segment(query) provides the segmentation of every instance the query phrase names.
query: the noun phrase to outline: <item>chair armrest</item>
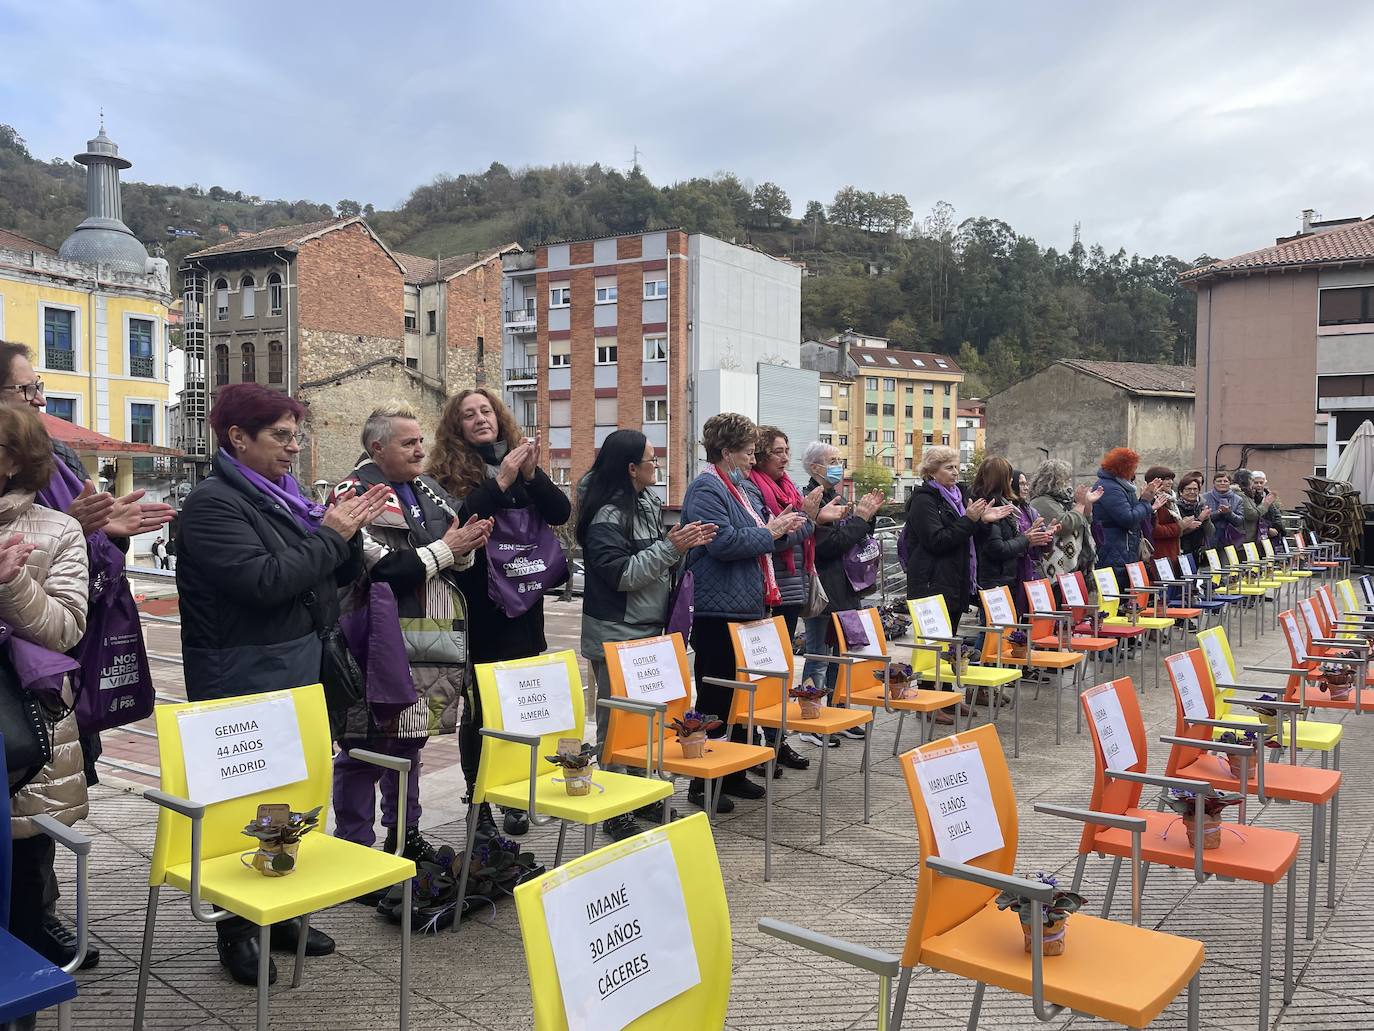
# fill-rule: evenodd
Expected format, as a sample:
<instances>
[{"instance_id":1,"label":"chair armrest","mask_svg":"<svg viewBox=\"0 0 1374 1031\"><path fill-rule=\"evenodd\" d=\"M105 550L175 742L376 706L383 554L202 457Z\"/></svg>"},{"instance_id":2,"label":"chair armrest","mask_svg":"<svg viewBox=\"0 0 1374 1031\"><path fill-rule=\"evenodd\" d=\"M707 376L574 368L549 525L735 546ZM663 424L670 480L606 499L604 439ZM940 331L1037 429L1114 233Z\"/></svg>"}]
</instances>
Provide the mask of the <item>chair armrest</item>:
<instances>
[{"instance_id":1,"label":"chair armrest","mask_svg":"<svg viewBox=\"0 0 1374 1031\"><path fill-rule=\"evenodd\" d=\"M1248 709L1258 709L1269 708L1277 712L1295 712L1300 713L1305 711L1307 707L1297 702L1281 701L1261 701L1249 699L1232 698L1228 700L1229 704L1244 707Z\"/></svg>"},{"instance_id":2,"label":"chair armrest","mask_svg":"<svg viewBox=\"0 0 1374 1031\"><path fill-rule=\"evenodd\" d=\"M1310 640L1309 644L1321 646L1347 648L1358 651L1363 650L1367 652L1371 646L1368 642L1359 641L1354 639L1314 639Z\"/></svg>"},{"instance_id":3,"label":"chair armrest","mask_svg":"<svg viewBox=\"0 0 1374 1031\"><path fill-rule=\"evenodd\" d=\"M736 667L736 673L759 676L786 678L789 673L785 670L773 670L745 667Z\"/></svg>"},{"instance_id":4,"label":"chair armrest","mask_svg":"<svg viewBox=\"0 0 1374 1031\"><path fill-rule=\"evenodd\" d=\"M1288 667L1272 667L1262 666L1246 665L1242 668L1248 672L1257 672L1277 674L1291 676L1304 675L1311 671L1310 670ZM1220 685L1223 690L1232 685Z\"/></svg>"},{"instance_id":5,"label":"chair armrest","mask_svg":"<svg viewBox=\"0 0 1374 1031\"><path fill-rule=\"evenodd\" d=\"M87 955L89 943L88 870L91 838L67 826L48 814L37 814L30 819L40 831L61 844L76 856L77 893L76 900L76 931L77 945L75 954L69 962L60 968L66 973L73 974L82 966Z\"/></svg>"},{"instance_id":6,"label":"chair armrest","mask_svg":"<svg viewBox=\"0 0 1374 1031\"><path fill-rule=\"evenodd\" d=\"M666 719L667 703L620 697L597 698L596 708L608 710L614 709L642 716L648 721L647 744L645 763L645 777L651 777L655 769L654 758L654 745L657 738L659 753L657 772L661 777L663 756L665 729L658 721Z\"/></svg>"},{"instance_id":7,"label":"chair armrest","mask_svg":"<svg viewBox=\"0 0 1374 1031\"><path fill-rule=\"evenodd\" d=\"M1254 731L1257 725L1235 721L1211 719L1201 719L1185 718L1185 724L1192 726L1205 726L1220 729L1239 731Z\"/></svg>"},{"instance_id":8,"label":"chair armrest","mask_svg":"<svg viewBox=\"0 0 1374 1031\"><path fill-rule=\"evenodd\" d=\"M350 749L346 752L350 758L395 771L398 775L396 827L407 828L406 814L408 787L408 774L412 766L412 760L388 755L365 749ZM405 846L405 834L398 832L394 855L403 857Z\"/></svg>"},{"instance_id":9,"label":"chair armrest","mask_svg":"<svg viewBox=\"0 0 1374 1031\"><path fill-rule=\"evenodd\" d=\"M153 788L146 788L143 793L144 798L154 802L160 806L176 812L192 820L200 820L204 815L207 805L187 800Z\"/></svg>"},{"instance_id":10,"label":"chair armrest","mask_svg":"<svg viewBox=\"0 0 1374 1031\"><path fill-rule=\"evenodd\" d=\"M522 734L514 732L484 727L479 729L480 735L517 744L523 745L537 749L541 739L539 736Z\"/></svg>"},{"instance_id":11,"label":"chair armrest","mask_svg":"<svg viewBox=\"0 0 1374 1031\"><path fill-rule=\"evenodd\" d=\"M393 770L399 773L408 773L412 765L412 760L388 755L369 750L355 748L346 750L349 757L363 762Z\"/></svg>"},{"instance_id":12,"label":"chair armrest","mask_svg":"<svg viewBox=\"0 0 1374 1031\"><path fill-rule=\"evenodd\" d=\"M645 714L666 712L667 704L660 702L656 703L642 700L616 697L599 698L596 703L598 708L615 709Z\"/></svg>"},{"instance_id":13,"label":"chair armrest","mask_svg":"<svg viewBox=\"0 0 1374 1031\"><path fill-rule=\"evenodd\" d=\"M1215 793L1210 784L1204 781L1127 771L1114 771L1109 769L1104 771L1104 775L1109 778L1124 780L1147 785L1165 788L1175 788L1197 792L1209 795Z\"/></svg>"},{"instance_id":14,"label":"chair armrest","mask_svg":"<svg viewBox=\"0 0 1374 1031\"><path fill-rule=\"evenodd\" d=\"M1284 690L1284 685L1264 685L1229 683L1217 685L1221 691L1237 691L1257 693L1271 693Z\"/></svg>"},{"instance_id":15,"label":"chair armrest","mask_svg":"<svg viewBox=\"0 0 1374 1031\"><path fill-rule=\"evenodd\" d=\"M1020 897L1047 904L1052 902L1055 887L1041 882L999 873L935 856L928 856L925 860L925 865L941 875L968 881L996 889L1014 892Z\"/></svg>"},{"instance_id":16,"label":"chair armrest","mask_svg":"<svg viewBox=\"0 0 1374 1031\"><path fill-rule=\"evenodd\" d=\"M862 946L796 925L766 917L759 920L758 929L766 934L829 958L836 959L882 977L891 978L896 976L900 968L900 957L891 953Z\"/></svg>"},{"instance_id":17,"label":"chair armrest","mask_svg":"<svg viewBox=\"0 0 1374 1031\"><path fill-rule=\"evenodd\" d=\"M1211 740L1167 735L1158 739L1163 743L1191 747L1206 751L1222 752L1237 755L1253 754L1255 750L1252 745L1234 744ZM1205 721L1223 726L1231 725L1217 721Z\"/></svg>"},{"instance_id":18,"label":"chair armrest","mask_svg":"<svg viewBox=\"0 0 1374 1031\"><path fill-rule=\"evenodd\" d=\"M1035 618L1048 619L1060 622L1065 622L1073 620L1072 613L1060 611L1032 611L1028 614Z\"/></svg>"},{"instance_id":19,"label":"chair armrest","mask_svg":"<svg viewBox=\"0 0 1374 1031\"><path fill-rule=\"evenodd\" d=\"M847 653L839 655L808 654L803 655L803 660L838 665L855 665L870 661L890 664L893 659L889 656L858 656Z\"/></svg>"},{"instance_id":20,"label":"chair armrest","mask_svg":"<svg viewBox=\"0 0 1374 1031\"><path fill-rule=\"evenodd\" d=\"M701 682L714 686L743 690L753 694L756 690L757 686L753 681L741 681L724 678L708 677L704 677Z\"/></svg>"},{"instance_id":21,"label":"chair armrest","mask_svg":"<svg viewBox=\"0 0 1374 1031\"><path fill-rule=\"evenodd\" d=\"M1308 656L1314 661L1321 663L1341 664L1358 667L1363 667L1371 660L1367 657L1333 656ZM1320 671L1312 670L1304 670L1304 675L1315 675Z\"/></svg>"},{"instance_id":22,"label":"chair armrest","mask_svg":"<svg viewBox=\"0 0 1374 1031\"><path fill-rule=\"evenodd\" d=\"M924 642L936 642L944 644L965 644L963 637L951 636L940 636L918 633L913 629L913 637L917 637ZM991 628L975 628L987 630ZM913 647L919 647L919 645L913 645Z\"/></svg>"},{"instance_id":23,"label":"chair armrest","mask_svg":"<svg viewBox=\"0 0 1374 1031\"><path fill-rule=\"evenodd\" d=\"M530 751L530 759L528 783L529 793L526 812L531 823L538 826L546 825L555 818L551 816L540 816L537 811L536 800L540 737L491 728L481 727L478 732L484 737L509 742L527 747ZM398 834L398 844L403 836Z\"/></svg>"},{"instance_id":24,"label":"chair armrest","mask_svg":"<svg viewBox=\"0 0 1374 1031\"><path fill-rule=\"evenodd\" d=\"M1033 807L1035 812L1059 817L1085 823L1118 829L1134 833L1143 833L1147 828L1147 821L1142 817L1132 817L1073 807L1044 803L1035 803Z\"/></svg>"},{"instance_id":25,"label":"chair armrest","mask_svg":"<svg viewBox=\"0 0 1374 1031\"><path fill-rule=\"evenodd\" d=\"M203 909L200 898L201 854L203 818L208 805L183 799L157 789L149 788L144 790L144 797L163 807L186 817L191 821L190 870L190 904L193 916L199 921L206 923L218 923L233 915L228 910Z\"/></svg>"}]
</instances>

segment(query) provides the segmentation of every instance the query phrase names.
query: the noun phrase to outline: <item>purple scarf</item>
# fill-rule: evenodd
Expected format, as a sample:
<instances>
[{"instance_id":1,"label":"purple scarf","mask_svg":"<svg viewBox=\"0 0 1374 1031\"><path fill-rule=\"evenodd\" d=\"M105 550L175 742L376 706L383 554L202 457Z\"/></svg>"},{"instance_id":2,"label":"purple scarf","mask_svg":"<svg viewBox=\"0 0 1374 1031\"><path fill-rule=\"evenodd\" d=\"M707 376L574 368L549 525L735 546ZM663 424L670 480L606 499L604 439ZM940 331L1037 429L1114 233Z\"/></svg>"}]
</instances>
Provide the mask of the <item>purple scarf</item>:
<instances>
[{"instance_id":1,"label":"purple scarf","mask_svg":"<svg viewBox=\"0 0 1374 1031\"><path fill-rule=\"evenodd\" d=\"M324 506L307 500L301 493L299 485L291 475L285 473L279 481L273 481L252 470L222 448L219 453L221 460L236 469L250 484L269 497L283 505L305 532L309 533L319 529L325 512Z\"/></svg>"},{"instance_id":2,"label":"purple scarf","mask_svg":"<svg viewBox=\"0 0 1374 1031\"><path fill-rule=\"evenodd\" d=\"M1018 558L1018 579L1022 584L1036 578L1034 574L1034 554L1039 554L1040 548L1029 548ZM1034 521L1034 514L1028 504L1016 503L1016 515L1018 532L1024 536L1028 533Z\"/></svg>"},{"instance_id":3,"label":"purple scarf","mask_svg":"<svg viewBox=\"0 0 1374 1031\"><path fill-rule=\"evenodd\" d=\"M950 504L959 516L965 516L966 507L957 485L948 487L933 479L929 481ZM976 547L971 534L968 541L969 571L970 592L977 588L976 564ZM952 623L956 622L956 615L951 612L950 617Z\"/></svg>"}]
</instances>

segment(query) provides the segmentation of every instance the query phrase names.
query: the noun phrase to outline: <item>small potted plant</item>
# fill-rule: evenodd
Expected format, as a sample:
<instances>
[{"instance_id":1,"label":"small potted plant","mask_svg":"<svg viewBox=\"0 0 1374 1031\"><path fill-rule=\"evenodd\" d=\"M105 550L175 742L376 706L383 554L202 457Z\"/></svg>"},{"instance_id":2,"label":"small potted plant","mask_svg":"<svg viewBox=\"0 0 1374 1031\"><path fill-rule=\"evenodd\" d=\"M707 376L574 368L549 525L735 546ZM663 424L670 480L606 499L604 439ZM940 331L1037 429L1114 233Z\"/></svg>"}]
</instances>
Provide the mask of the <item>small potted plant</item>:
<instances>
[{"instance_id":1,"label":"small potted plant","mask_svg":"<svg viewBox=\"0 0 1374 1031\"><path fill-rule=\"evenodd\" d=\"M889 693L891 698L901 700L907 698L917 690L919 682L915 680L912 667L905 663L892 663L887 667ZM883 679L882 670L874 670L874 676L881 683Z\"/></svg>"},{"instance_id":2,"label":"small potted plant","mask_svg":"<svg viewBox=\"0 0 1374 1031\"><path fill-rule=\"evenodd\" d=\"M1353 687L1355 672L1352 667L1337 663L1323 663L1319 670L1320 674L1319 687L1327 692L1332 701L1342 701L1348 698Z\"/></svg>"},{"instance_id":3,"label":"small potted plant","mask_svg":"<svg viewBox=\"0 0 1374 1031\"><path fill-rule=\"evenodd\" d=\"M517 885L543 873L544 867L538 864L532 852L522 852L518 843L500 836L475 846L461 912L465 918L479 904L493 905L501 899L510 896ZM451 925L459 908L457 894L463 856L445 844L437 849L432 859L418 861L416 877L412 879L413 928L420 933L434 933ZM402 885L394 885L377 905L377 911L393 923L399 923L401 915Z\"/></svg>"},{"instance_id":4,"label":"small potted plant","mask_svg":"<svg viewBox=\"0 0 1374 1031\"><path fill-rule=\"evenodd\" d=\"M576 743L574 739L570 739L570 747L564 748L561 743L557 754L544 757L551 763L561 768L564 772L562 780L567 794L571 796L584 796L590 792L592 785L592 766L596 761L594 744L588 743Z\"/></svg>"},{"instance_id":5,"label":"small potted plant","mask_svg":"<svg viewBox=\"0 0 1374 1031\"><path fill-rule=\"evenodd\" d=\"M1066 922L1068 917L1082 907L1086 901L1081 895L1057 889L1057 879L1043 873L1038 873L1028 879L1036 880L1055 889L1051 902L1040 906L1043 923L1042 956L1058 956L1064 952L1066 941ZM1031 916L1037 907L1033 902L1010 891L1004 891L995 899L998 910L1010 909L1018 913L1022 925L1025 952L1030 953L1032 949L1032 937Z\"/></svg>"},{"instance_id":6,"label":"small potted plant","mask_svg":"<svg viewBox=\"0 0 1374 1031\"><path fill-rule=\"evenodd\" d=\"M940 653L940 658L961 675L967 672L970 662L971 649L967 645L960 643L951 643Z\"/></svg>"},{"instance_id":7,"label":"small potted plant","mask_svg":"<svg viewBox=\"0 0 1374 1031\"><path fill-rule=\"evenodd\" d=\"M1255 731L1238 732L1233 730L1228 730L1221 733L1217 738L1217 742L1229 744L1238 744L1253 748L1257 739L1257 735ZM1227 752L1220 754L1219 758L1223 759L1230 772L1231 776L1239 780L1243 755ZM1250 763L1248 774L1250 781L1257 778L1257 761Z\"/></svg>"},{"instance_id":8,"label":"small potted plant","mask_svg":"<svg viewBox=\"0 0 1374 1031\"><path fill-rule=\"evenodd\" d=\"M1276 696L1269 694L1263 694L1254 699L1254 705L1248 710L1257 716L1266 731L1266 736L1277 734L1279 716L1276 708L1266 706L1261 703L1268 702L1278 702Z\"/></svg>"},{"instance_id":9,"label":"small potted plant","mask_svg":"<svg viewBox=\"0 0 1374 1031\"><path fill-rule=\"evenodd\" d=\"M1226 807L1239 804L1242 798L1239 793L1225 792L1215 792L1203 798L1203 836L1202 849L1207 850L1220 848L1221 816ZM1164 800L1183 822L1190 847L1195 847L1194 799L1196 793L1185 789L1171 789L1170 793Z\"/></svg>"},{"instance_id":10,"label":"small potted plant","mask_svg":"<svg viewBox=\"0 0 1374 1031\"><path fill-rule=\"evenodd\" d=\"M1026 658L1027 653L1028 639L1026 631L1019 629L1013 629L1006 633L1005 639L1010 646L1010 653L1013 658L1020 659Z\"/></svg>"},{"instance_id":11,"label":"small potted plant","mask_svg":"<svg viewBox=\"0 0 1374 1031\"><path fill-rule=\"evenodd\" d=\"M260 806L257 817L244 828L243 834L257 839L259 847L243 856L245 862L264 876L274 877L287 875L295 869L301 838L318 825L321 806L304 813L291 811L287 805L264 804Z\"/></svg>"},{"instance_id":12,"label":"small potted plant","mask_svg":"<svg viewBox=\"0 0 1374 1031\"><path fill-rule=\"evenodd\" d=\"M700 758L704 756L708 733L724 726L723 721L710 714L688 709L681 718L673 718L669 728L675 731L685 758Z\"/></svg>"},{"instance_id":13,"label":"small potted plant","mask_svg":"<svg viewBox=\"0 0 1374 1031\"><path fill-rule=\"evenodd\" d=\"M809 680L805 680L796 686L790 689L789 694L799 702L802 719L818 719L822 713L827 692L824 684L817 684Z\"/></svg>"}]
</instances>

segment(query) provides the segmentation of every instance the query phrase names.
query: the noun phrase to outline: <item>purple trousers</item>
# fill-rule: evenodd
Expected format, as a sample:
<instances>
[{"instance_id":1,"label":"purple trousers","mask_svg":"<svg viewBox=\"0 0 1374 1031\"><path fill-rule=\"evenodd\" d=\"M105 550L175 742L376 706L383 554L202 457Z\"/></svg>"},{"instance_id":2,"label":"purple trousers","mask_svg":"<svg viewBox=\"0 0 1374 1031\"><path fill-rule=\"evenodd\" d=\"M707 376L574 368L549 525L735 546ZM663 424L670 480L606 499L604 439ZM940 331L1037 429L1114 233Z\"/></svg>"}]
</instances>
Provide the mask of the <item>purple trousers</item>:
<instances>
[{"instance_id":1,"label":"purple trousers","mask_svg":"<svg viewBox=\"0 0 1374 1031\"><path fill-rule=\"evenodd\" d=\"M333 778L333 801L336 836L369 847L375 843L375 799L379 778L383 826L389 829L396 827L399 783L399 774L391 770L349 757L346 750L341 750L334 759ZM380 738L354 743L356 747L410 760L412 764L408 775L406 813L407 830L418 826L422 810L419 795L421 755L426 739L402 739Z\"/></svg>"}]
</instances>

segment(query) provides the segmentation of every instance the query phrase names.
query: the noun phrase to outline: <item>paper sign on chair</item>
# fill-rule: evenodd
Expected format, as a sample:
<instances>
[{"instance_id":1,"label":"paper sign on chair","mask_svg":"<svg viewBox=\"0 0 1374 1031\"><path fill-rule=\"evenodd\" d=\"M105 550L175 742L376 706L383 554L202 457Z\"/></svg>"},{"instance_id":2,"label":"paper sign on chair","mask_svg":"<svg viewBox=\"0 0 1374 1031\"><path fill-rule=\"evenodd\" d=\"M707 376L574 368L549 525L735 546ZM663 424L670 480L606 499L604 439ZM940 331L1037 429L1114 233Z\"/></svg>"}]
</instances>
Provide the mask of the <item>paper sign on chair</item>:
<instances>
[{"instance_id":1,"label":"paper sign on chair","mask_svg":"<svg viewBox=\"0 0 1374 1031\"><path fill-rule=\"evenodd\" d=\"M652 638L618 649L616 653L623 673L627 697L634 700L657 703L664 703L677 700L688 694L679 666L673 635Z\"/></svg>"},{"instance_id":2,"label":"paper sign on chair","mask_svg":"<svg viewBox=\"0 0 1374 1031\"><path fill-rule=\"evenodd\" d=\"M1129 770L1137 764L1138 759L1123 709L1113 683L1109 682L1094 687L1083 693L1083 697L1089 702L1089 707L1108 770Z\"/></svg>"},{"instance_id":3,"label":"paper sign on chair","mask_svg":"<svg viewBox=\"0 0 1374 1031\"><path fill-rule=\"evenodd\" d=\"M775 671L776 675L787 676L788 666L776 625L770 618L762 621L740 625L740 635L746 664L752 669ZM763 679L760 675L750 673L749 678L755 680Z\"/></svg>"},{"instance_id":4,"label":"paper sign on chair","mask_svg":"<svg viewBox=\"0 0 1374 1031\"><path fill-rule=\"evenodd\" d=\"M186 790L191 800L208 805L304 781L308 774L298 728L295 704L291 697L277 697L181 712L178 719L185 761Z\"/></svg>"},{"instance_id":5,"label":"paper sign on chair","mask_svg":"<svg viewBox=\"0 0 1374 1031\"><path fill-rule=\"evenodd\" d=\"M1190 719L1207 719L1211 717L1196 670L1188 652L1179 652L1166 658L1166 663L1178 691L1186 717Z\"/></svg>"},{"instance_id":6,"label":"paper sign on chair","mask_svg":"<svg viewBox=\"0 0 1374 1031\"><path fill-rule=\"evenodd\" d=\"M1005 843L991 794L987 773L978 744L968 743L929 753L914 752L912 759L924 802L931 821L938 855L945 859L965 863L1002 848Z\"/></svg>"},{"instance_id":7,"label":"paper sign on chair","mask_svg":"<svg viewBox=\"0 0 1374 1031\"><path fill-rule=\"evenodd\" d=\"M547 665L521 665L507 668L497 665L493 672L500 703L503 729L511 732L540 736L575 729L567 667L561 660Z\"/></svg>"}]
</instances>

